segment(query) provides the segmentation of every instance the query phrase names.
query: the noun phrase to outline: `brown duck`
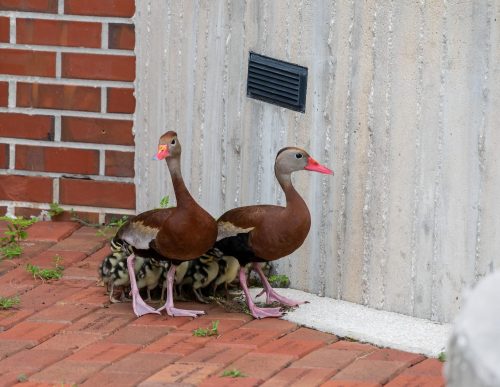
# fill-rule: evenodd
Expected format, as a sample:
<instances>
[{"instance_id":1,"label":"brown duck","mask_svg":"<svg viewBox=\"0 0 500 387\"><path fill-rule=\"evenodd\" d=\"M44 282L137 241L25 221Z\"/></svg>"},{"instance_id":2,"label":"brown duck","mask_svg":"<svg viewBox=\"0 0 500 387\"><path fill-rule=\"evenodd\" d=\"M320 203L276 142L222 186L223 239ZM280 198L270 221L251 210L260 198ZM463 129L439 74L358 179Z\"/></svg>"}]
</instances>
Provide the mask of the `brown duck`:
<instances>
[{"instance_id":1,"label":"brown duck","mask_svg":"<svg viewBox=\"0 0 500 387\"><path fill-rule=\"evenodd\" d=\"M121 227L116 234L113 243L118 244L123 244L125 249L129 249L133 253L126 259L129 270L133 301L134 312L138 316L148 313L159 313L164 309L170 316L183 316L194 317L205 312L201 311L179 309L174 307L173 298L173 287L176 268L180 263L197 258L211 248L216 240L217 232L217 226L213 217L196 203L186 187L181 174L180 158L181 154L181 146L175 132L169 131L160 137L158 151L154 159L160 160L165 159L170 173L177 203L176 207L146 211L136 216ZM167 275L167 298L164 306L156 310L143 301L138 290L133 268L135 255L150 258L169 268Z\"/></svg>"},{"instance_id":2,"label":"brown duck","mask_svg":"<svg viewBox=\"0 0 500 387\"><path fill-rule=\"evenodd\" d=\"M277 301L286 305L295 306L301 303L281 296L270 286L260 266L259 262L273 261L290 254L302 245L308 234L311 223L310 213L306 204L302 198L292 185L291 174L296 171L305 170L314 171L326 174L334 174L331 170L321 165L304 150L296 147L288 147L280 150L276 157L274 169L276 177L285 194L286 200L286 206L266 205L247 206L233 209L223 214L218 220L218 235L215 247L221 250L225 256L233 256L240 262L239 280L246 297L248 306L254 318L277 317L282 315L279 308L260 308L255 305L248 291L246 274L244 266L250 262L261 278L267 298L267 302Z\"/></svg>"}]
</instances>

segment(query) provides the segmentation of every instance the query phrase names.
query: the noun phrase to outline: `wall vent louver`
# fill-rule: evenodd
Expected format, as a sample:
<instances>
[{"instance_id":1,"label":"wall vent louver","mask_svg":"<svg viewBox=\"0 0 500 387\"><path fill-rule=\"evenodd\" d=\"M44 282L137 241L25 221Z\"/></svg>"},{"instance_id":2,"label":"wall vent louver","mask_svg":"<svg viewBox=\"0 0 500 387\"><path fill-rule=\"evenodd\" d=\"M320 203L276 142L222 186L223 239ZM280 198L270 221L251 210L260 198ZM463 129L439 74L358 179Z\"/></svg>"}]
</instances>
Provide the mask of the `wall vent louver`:
<instances>
[{"instance_id":1,"label":"wall vent louver","mask_svg":"<svg viewBox=\"0 0 500 387\"><path fill-rule=\"evenodd\" d=\"M293 110L301 112L305 112L307 82L308 68L274 59L250 52L248 65L247 96L284 107Z\"/></svg>"}]
</instances>

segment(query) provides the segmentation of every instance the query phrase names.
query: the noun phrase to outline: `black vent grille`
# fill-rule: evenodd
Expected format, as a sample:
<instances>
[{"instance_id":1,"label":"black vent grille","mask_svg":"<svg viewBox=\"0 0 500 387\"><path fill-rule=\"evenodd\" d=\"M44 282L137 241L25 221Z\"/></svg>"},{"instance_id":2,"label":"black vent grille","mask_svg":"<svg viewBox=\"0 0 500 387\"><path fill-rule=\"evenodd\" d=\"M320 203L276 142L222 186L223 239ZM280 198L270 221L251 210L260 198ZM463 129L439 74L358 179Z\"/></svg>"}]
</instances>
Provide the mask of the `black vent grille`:
<instances>
[{"instance_id":1,"label":"black vent grille","mask_svg":"<svg viewBox=\"0 0 500 387\"><path fill-rule=\"evenodd\" d=\"M267 57L251 52L249 57L247 91L247 96L297 111L301 112L305 111L308 68Z\"/></svg>"}]
</instances>

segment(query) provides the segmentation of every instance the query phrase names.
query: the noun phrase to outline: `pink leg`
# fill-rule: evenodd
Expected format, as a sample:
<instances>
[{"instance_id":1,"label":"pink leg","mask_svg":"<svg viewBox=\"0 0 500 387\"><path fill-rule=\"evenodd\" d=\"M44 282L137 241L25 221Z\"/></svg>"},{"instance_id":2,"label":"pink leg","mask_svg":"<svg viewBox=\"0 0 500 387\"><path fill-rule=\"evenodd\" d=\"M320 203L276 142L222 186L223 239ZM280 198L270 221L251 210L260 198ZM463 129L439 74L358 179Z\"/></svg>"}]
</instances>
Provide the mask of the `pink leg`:
<instances>
[{"instance_id":1,"label":"pink leg","mask_svg":"<svg viewBox=\"0 0 500 387\"><path fill-rule=\"evenodd\" d=\"M132 302L134 313L139 317L148 313L152 313L161 314L150 306L146 304L140 295L135 276L134 263L135 255L131 254L127 259L127 263L128 271L130 279L131 289L132 298L133 298Z\"/></svg>"},{"instance_id":2,"label":"pink leg","mask_svg":"<svg viewBox=\"0 0 500 387\"><path fill-rule=\"evenodd\" d=\"M255 305L249 292L247 285L247 280L245 271L245 267L241 267L239 273L239 281L245 295L248 307L252 315L257 319L269 317L281 317L282 313L279 308L260 308Z\"/></svg>"},{"instance_id":3,"label":"pink leg","mask_svg":"<svg viewBox=\"0 0 500 387\"><path fill-rule=\"evenodd\" d=\"M297 306L306 302L302 301L298 301L292 300L280 295L272 288L263 272L259 263L253 263L253 267L256 271L260 278L264 288L262 292L258 296L262 295L265 291L266 295L266 303L270 303L274 301L280 302L281 304L289 306Z\"/></svg>"},{"instance_id":4,"label":"pink leg","mask_svg":"<svg viewBox=\"0 0 500 387\"><path fill-rule=\"evenodd\" d=\"M173 298L173 287L175 276L176 266L172 264L167 274L167 299L165 305L157 310L158 313L162 310L166 310L167 314L171 316L178 317L199 317L197 316L206 313L203 311L191 310L187 310L179 309L174 307Z\"/></svg>"}]
</instances>

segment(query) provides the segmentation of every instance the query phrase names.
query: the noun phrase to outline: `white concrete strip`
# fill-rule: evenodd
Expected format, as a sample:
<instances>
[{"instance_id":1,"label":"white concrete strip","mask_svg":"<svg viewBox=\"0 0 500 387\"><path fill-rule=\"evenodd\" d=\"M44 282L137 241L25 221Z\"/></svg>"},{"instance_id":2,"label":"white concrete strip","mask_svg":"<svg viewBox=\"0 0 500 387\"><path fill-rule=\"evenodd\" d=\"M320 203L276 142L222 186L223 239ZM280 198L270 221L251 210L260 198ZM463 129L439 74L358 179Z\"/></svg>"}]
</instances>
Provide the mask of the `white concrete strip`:
<instances>
[{"instance_id":1,"label":"white concrete strip","mask_svg":"<svg viewBox=\"0 0 500 387\"><path fill-rule=\"evenodd\" d=\"M132 152L136 150L134 146L119 145L107 144L85 143L77 142L67 142L57 143L54 141L49 141L33 140L17 138L4 137L0 137L0 143L14 144L19 145L26 145L48 147L60 147L82 149L109 150L119 151L126 152Z\"/></svg>"},{"instance_id":2,"label":"white concrete strip","mask_svg":"<svg viewBox=\"0 0 500 387\"><path fill-rule=\"evenodd\" d=\"M89 178L93 181L107 182L128 183L134 183L134 179L127 177L101 176L103 175L88 175L68 173L64 172L59 173L36 171L18 170L14 167L8 170L0 169L0 175L17 175L21 176L42 177L59 178L63 177L67 178L84 179L89 179Z\"/></svg>"},{"instance_id":3,"label":"white concrete strip","mask_svg":"<svg viewBox=\"0 0 500 387\"><path fill-rule=\"evenodd\" d=\"M133 24L133 20L131 18L111 17L91 16L75 15L63 14L65 15L57 14L41 13L33 12L11 11L0 11L0 16L32 19L59 20L75 21L94 22L120 23Z\"/></svg>"},{"instance_id":4,"label":"white concrete strip","mask_svg":"<svg viewBox=\"0 0 500 387\"><path fill-rule=\"evenodd\" d=\"M27 82L34 83L53 84L74 85L96 87L108 86L109 87L134 88L134 83L132 82L119 81L101 80L95 80L68 78L59 78L57 79L50 77L29 76L13 75L0 74L0 81L8 81Z\"/></svg>"},{"instance_id":5,"label":"white concrete strip","mask_svg":"<svg viewBox=\"0 0 500 387\"><path fill-rule=\"evenodd\" d=\"M410 352L423 354L427 356L436 357L445 350L451 330L451 324L439 324L426 320L386 311L377 310L360 305L352 303L319 296L294 289L278 289L279 294L296 300L309 301L309 303L301 305L292 312L287 313L283 319L325 332L334 334L341 337L346 337L383 347L387 347ZM255 297L262 289L252 288L251 293ZM255 301L266 300L264 295Z\"/></svg>"},{"instance_id":6,"label":"white concrete strip","mask_svg":"<svg viewBox=\"0 0 500 387\"><path fill-rule=\"evenodd\" d=\"M66 116L76 117L97 118L102 118L124 120L133 120L133 114L111 113L92 112L84 111L77 111L65 110L51 109L29 108L10 108L0 107L0 112L13 113L19 113L31 115L48 115L53 116L57 115Z\"/></svg>"},{"instance_id":7,"label":"white concrete strip","mask_svg":"<svg viewBox=\"0 0 500 387\"><path fill-rule=\"evenodd\" d=\"M13 49L33 50L42 51L54 52L71 53L94 54L111 55L134 56L135 54L133 50L114 49L110 49L78 47L60 46L56 46L25 44L0 43L0 48Z\"/></svg>"}]
</instances>

